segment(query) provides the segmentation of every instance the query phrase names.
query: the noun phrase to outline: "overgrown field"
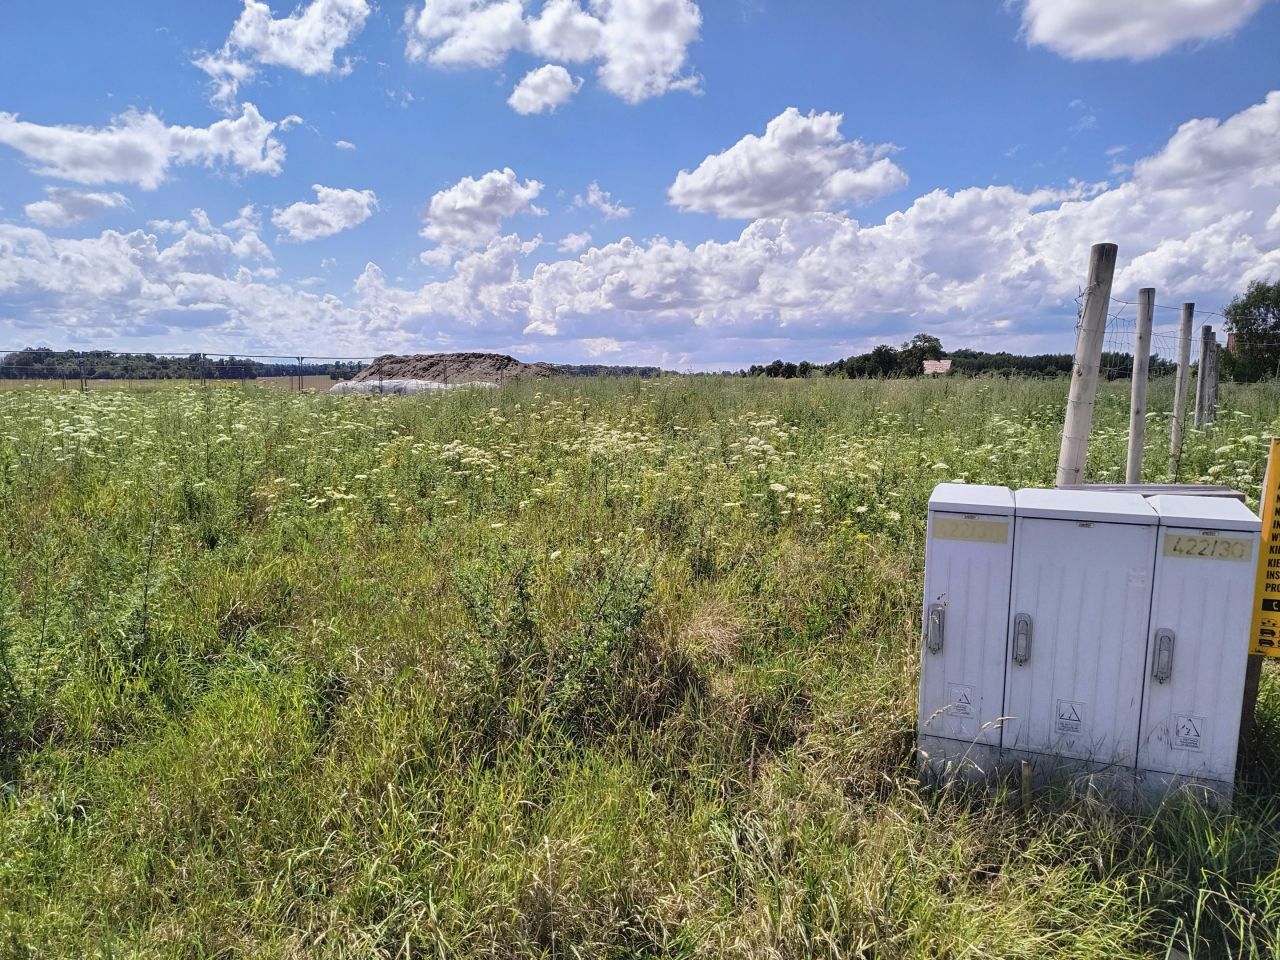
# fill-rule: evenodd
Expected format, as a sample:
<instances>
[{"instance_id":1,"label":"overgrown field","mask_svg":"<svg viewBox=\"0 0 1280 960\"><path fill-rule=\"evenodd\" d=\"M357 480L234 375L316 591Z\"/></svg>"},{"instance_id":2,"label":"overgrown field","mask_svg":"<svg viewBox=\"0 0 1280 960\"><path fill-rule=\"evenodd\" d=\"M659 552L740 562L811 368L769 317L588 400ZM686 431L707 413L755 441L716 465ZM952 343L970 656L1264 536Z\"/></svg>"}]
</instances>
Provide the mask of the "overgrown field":
<instances>
[{"instance_id":1,"label":"overgrown field","mask_svg":"<svg viewBox=\"0 0 1280 960\"><path fill-rule=\"evenodd\" d=\"M1174 804L1155 817L1131 816L1086 799L1039 794L1028 813L1008 796L934 795L915 782L911 765L925 502L937 480L1051 484L1066 382L793 382L674 378L551 383L411 398L334 398L239 386L77 393L32 388L0 394L0 944L4 956L285 957L1052 957L1275 956L1280 947L1280 686L1270 671L1264 679L1261 737L1233 813ZM1269 434L1280 427L1280 391L1224 387L1219 424L1188 436L1181 477L1231 482L1257 495ZM1105 386L1090 463L1093 478L1119 478L1127 419L1127 384ZM1167 415L1149 418L1147 479L1166 480ZM1150 409L1168 411L1170 385L1156 385Z\"/></svg>"}]
</instances>

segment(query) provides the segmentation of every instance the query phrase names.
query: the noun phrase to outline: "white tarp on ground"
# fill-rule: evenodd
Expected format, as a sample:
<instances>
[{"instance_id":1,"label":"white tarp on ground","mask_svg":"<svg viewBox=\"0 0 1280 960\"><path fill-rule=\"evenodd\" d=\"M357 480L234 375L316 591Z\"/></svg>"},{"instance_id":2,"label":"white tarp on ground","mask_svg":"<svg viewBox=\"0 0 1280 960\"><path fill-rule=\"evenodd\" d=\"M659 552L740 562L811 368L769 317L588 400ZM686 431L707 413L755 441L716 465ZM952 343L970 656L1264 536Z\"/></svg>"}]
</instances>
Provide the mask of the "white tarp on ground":
<instances>
[{"instance_id":1,"label":"white tarp on ground","mask_svg":"<svg viewBox=\"0 0 1280 960\"><path fill-rule=\"evenodd\" d=\"M339 382L330 389L331 394L343 395L356 394L362 395L379 394L405 395L433 391L469 387L492 388L498 385L487 381L478 381L466 383L444 383L433 381L413 379L385 379L354 382Z\"/></svg>"}]
</instances>

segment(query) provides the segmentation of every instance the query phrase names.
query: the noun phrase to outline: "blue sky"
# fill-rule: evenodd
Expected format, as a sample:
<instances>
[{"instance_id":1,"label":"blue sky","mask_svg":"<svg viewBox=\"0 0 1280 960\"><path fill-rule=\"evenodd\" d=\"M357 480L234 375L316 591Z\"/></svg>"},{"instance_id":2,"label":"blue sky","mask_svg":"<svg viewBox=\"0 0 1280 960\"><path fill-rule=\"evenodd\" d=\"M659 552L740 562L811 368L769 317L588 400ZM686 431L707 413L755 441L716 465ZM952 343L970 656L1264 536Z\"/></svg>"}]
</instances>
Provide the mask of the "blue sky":
<instances>
[{"instance_id":1,"label":"blue sky","mask_svg":"<svg viewBox=\"0 0 1280 960\"><path fill-rule=\"evenodd\" d=\"M496 348L530 360L660 363L673 369L734 367L778 357L823 361L930 331L951 347L1069 350L1090 243L1119 243L1118 297L1152 284L1163 304L1192 300L1216 310L1251 278L1280 277L1280 30L1280 3L1257 0L1134 0L1032 0L911 3L789 0L462 0L160 3L12 5L0 41L0 345L339 355Z\"/></svg>"}]
</instances>

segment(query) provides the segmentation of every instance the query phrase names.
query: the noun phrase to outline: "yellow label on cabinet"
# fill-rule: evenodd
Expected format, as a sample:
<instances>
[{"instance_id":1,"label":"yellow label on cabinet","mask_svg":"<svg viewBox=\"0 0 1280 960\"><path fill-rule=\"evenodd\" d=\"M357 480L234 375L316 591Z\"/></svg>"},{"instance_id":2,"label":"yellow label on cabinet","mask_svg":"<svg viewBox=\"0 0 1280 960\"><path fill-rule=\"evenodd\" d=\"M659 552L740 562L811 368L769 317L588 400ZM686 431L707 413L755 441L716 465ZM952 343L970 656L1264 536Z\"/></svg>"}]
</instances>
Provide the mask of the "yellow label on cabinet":
<instances>
[{"instance_id":1,"label":"yellow label on cabinet","mask_svg":"<svg viewBox=\"0 0 1280 960\"><path fill-rule=\"evenodd\" d=\"M933 536L937 539L956 540L998 544L1007 544L1009 536L1009 521L982 520L957 517L944 517L935 515L933 526Z\"/></svg>"}]
</instances>

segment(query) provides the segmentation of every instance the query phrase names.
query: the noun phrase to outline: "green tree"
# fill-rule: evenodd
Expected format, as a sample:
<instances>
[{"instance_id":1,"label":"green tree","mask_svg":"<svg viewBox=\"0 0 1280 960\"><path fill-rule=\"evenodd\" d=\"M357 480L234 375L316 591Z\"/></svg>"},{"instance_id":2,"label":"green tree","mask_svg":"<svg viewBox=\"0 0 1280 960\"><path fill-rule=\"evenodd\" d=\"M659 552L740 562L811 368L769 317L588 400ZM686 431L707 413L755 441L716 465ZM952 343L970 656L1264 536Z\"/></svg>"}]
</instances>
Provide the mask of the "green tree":
<instances>
[{"instance_id":1,"label":"green tree","mask_svg":"<svg viewBox=\"0 0 1280 960\"><path fill-rule=\"evenodd\" d=\"M1245 293L1234 298L1223 311L1227 330L1234 338L1232 349L1223 353L1223 369L1233 380L1251 382L1275 376L1280 368L1280 281L1272 283L1255 280L1248 287Z\"/></svg>"},{"instance_id":2,"label":"green tree","mask_svg":"<svg viewBox=\"0 0 1280 960\"><path fill-rule=\"evenodd\" d=\"M917 376L923 374L923 360L938 360L944 357L941 341L936 337L928 334L918 333L898 351L899 366L903 374L910 376Z\"/></svg>"},{"instance_id":3,"label":"green tree","mask_svg":"<svg viewBox=\"0 0 1280 960\"><path fill-rule=\"evenodd\" d=\"M899 354L889 345L882 344L875 347L868 356L869 361L868 365L873 376L888 377L896 375L899 369Z\"/></svg>"}]
</instances>

